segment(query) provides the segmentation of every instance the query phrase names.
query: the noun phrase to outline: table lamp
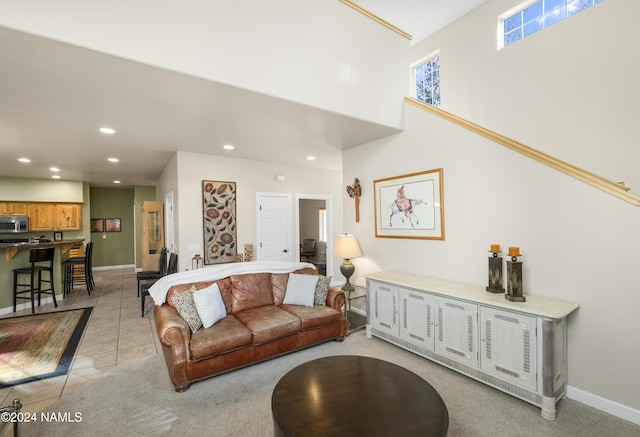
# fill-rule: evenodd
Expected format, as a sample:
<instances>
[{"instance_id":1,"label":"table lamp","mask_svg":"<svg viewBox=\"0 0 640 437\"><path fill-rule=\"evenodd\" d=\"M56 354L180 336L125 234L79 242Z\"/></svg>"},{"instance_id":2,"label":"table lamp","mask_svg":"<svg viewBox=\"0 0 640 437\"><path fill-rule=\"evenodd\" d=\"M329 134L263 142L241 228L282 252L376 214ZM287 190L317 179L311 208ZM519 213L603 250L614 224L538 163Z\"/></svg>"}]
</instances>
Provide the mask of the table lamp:
<instances>
[{"instance_id":1,"label":"table lamp","mask_svg":"<svg viewBox=\"0 0 640 437\"><path fill-rule=\"evenodd\" d=\"M354 286L350 284L350 278L353 274L355 270L355 266L351 263L350 258L354 258L363 255L356 239L353 235L344 234L340 236L337 241L332 256L344 258L344 262L340 265L340 270L342 274L346 279L346 283L341 289L349 292L354 290Z\"/></svg>"}]
</instances>

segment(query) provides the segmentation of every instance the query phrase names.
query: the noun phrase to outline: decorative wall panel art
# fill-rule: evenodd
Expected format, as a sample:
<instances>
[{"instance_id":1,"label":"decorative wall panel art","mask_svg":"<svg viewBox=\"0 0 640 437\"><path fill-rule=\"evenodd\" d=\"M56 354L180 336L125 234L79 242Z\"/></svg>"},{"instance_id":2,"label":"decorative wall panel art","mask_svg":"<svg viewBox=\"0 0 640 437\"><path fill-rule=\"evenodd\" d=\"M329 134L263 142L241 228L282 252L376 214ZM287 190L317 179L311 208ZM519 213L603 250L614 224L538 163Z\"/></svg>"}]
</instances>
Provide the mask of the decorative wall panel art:
<instances>
[{"instance_id":1,"label":"decorative wall panel art","mask_svg":"<svg viewBox=\"0 0 640 437\"><path fill-rule=\"evenodd\" d=\"M203 228L204 250L204 265L232 262L236 262L237 246L236 197L236 183L203 180Z\"/></svg>"}]
</instances>

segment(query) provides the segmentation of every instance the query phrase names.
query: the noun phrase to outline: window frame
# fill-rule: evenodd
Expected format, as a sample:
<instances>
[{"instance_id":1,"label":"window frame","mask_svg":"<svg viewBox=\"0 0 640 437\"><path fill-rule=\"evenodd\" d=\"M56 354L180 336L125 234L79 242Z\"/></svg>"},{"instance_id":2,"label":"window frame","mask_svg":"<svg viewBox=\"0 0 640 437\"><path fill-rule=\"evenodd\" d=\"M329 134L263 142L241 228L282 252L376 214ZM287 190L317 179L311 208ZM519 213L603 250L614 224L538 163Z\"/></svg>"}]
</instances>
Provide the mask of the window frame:
<instances>
[{"instance_id":1,"label":"window frame","mask_svg":"<svg viewBox=\"0 0 640 437\"><path fill-rule=\"evenodd\" d=\"M442 67L440 52L441 51L437 50L421 58L415 62L410 65L410 96L427 104L429 104L435 107L440 107L442 104L442 99L441 95L442 83L441 77ZM437 105L418 99L417 94L416 69L429 62L433 61L435 58L439 58L439 67L440 65L438 83L440 90L439 100Z\"/></svg>"},{"instance_id":2,"label":"window frame","mask_svg":"<svg viewBox=\"0 0 640 437\"><path fill-rule=\"evenodd\" d=\"M564 2L550 10L554 10L564 8L564 16L548 24L546 21L546 16L549 11L545 10L546 2L555 0L527 0L499 15L497 26L497 45L499 50L514 44L523 39L533 34L541 31L559 22L563 21L576 14L603 2L605 0L592 0L592 4L587 6L572 13L569 10L569 4L575 0L558 0ZM516 28L520 30L520 37L516 40L506 44L505 37L505 23L519 13L522 13L537 3L541 3L541 14L533 19L524 22L524 13L520 25ZM534 23L537 20L541 20L540 28L529 33L525 33L525 25Z\"/></svg>"},{"instance_id":3,"label":"window frame","mask_svg":"<svg viewBox=\"0 0 640 437\"><path fill-rule=\"evenodd\" d=\"M318 241L326 242L328 238L327 231L328 233L327 226L327 214L326 207L320 207L318 214L318 223L319 227L318 232Z\"/></svg>"}]
</instances>

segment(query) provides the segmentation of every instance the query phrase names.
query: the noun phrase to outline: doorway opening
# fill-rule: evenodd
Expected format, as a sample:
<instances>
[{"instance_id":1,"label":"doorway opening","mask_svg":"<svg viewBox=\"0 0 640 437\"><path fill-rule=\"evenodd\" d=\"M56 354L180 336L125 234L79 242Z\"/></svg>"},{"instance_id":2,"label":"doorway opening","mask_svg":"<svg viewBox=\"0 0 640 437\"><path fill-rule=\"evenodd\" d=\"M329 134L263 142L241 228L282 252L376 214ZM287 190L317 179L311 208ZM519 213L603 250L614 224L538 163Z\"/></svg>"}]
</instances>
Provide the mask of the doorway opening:
<instances>
[{"instance_id":1,"label":"doorway opening","mask_svg":"<svg viewBox=\"0 0 640 437\"><path fill-rule=\"evenodd\" d=\"M296 236L297 260L306 261L313 263L321 275L332 276L332 264L330 255L332 252L332 227L331 196L324 195L304 194L297 194L295 203L296 231ZM306 253L303 256L303 245L306 240L314 240L314 249L312 254ZM305 247L310 247L310 241L307 241Z\"/></svg>"}]
</instances>

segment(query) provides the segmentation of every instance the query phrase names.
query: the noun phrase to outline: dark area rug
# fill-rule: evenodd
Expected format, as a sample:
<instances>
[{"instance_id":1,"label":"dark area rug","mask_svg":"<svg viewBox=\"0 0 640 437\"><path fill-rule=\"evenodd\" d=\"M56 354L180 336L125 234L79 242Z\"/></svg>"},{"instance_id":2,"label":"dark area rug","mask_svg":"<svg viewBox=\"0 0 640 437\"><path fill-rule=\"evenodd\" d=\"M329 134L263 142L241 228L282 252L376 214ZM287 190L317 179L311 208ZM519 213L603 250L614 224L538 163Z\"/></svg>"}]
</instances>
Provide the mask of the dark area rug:
<instances>
[{"instance_id":1,"label":"dark area rug","mask_svg":"<svg viewBox=\"0 0 640 437\"><path fill-rule=\"evenodd\" d=\"M0 319L0 388L12 386L24 383L66 374L68 371L92 309L85 308L40 314Z\"/></svg>"}]
</instances>

